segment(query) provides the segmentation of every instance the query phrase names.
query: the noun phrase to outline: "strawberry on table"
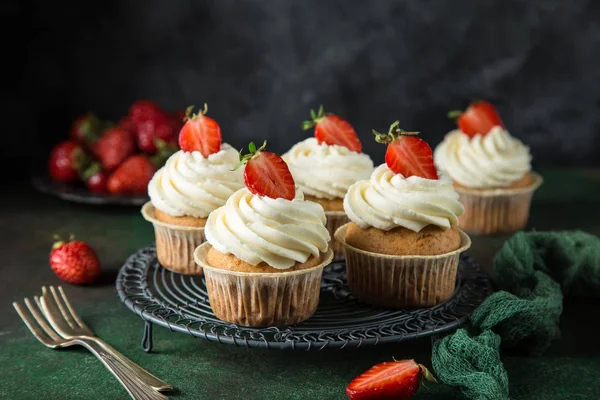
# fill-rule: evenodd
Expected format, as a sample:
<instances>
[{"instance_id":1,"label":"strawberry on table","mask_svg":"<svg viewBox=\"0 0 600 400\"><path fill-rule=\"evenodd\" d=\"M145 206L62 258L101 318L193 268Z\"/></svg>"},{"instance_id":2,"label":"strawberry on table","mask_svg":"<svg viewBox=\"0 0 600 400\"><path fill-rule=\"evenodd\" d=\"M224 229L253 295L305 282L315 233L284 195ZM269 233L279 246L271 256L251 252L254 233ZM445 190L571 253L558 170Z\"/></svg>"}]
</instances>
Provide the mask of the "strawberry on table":
<instances>
[{"instance_id":1,"label":"strawberry on table","mask_svg":"<svg viewBox=\"0 0 600 400\"><path fill-rule=\"evenodd\" d=\"M355 378L348 386L346 392L347 396L353 400L404 400L409 398L418 390L423 378L431 382L437 382L436 380L426 367L417 363L413 360L401 360L403 361L386 362L376 365L367 371Z\"/></svg>"},{"instance_id":2,"label":"strawberry on table","mask_svg":"<svg viewBox=\"0 0 600 400\"><path fill-rule=\"evenodd\" d=\"M237 167L245 164L244 176L245 184L249 191L257 195L270 197L275 199L280 198L292 201L295 197L295 183L291 173L285 161L278 155L274 153L264 151L267 142L265 141L261 147L257 149L253 141L249 145L250 154L244 155L240 154L240 162Z\"/></svg>"},{"instance_id":3,"label":"strawberry on table","mask_svg":"<svg viewBox=\"0 0 600 400\"><path fill-rule=\"evenodd\" d=\"M498 112L492 104L486 101L478 101L473 103L464 111L452 111L448 113L448 116L453 119L457 119L457 123L460 130L468 136L474 136L478 134L485 135L493 128L497 126L504 128L504 125L500 117Z\"/></svg>"},{"instance_id":4,"label":"strawberry on table","mask_svg":"<svg viewBox=\"0 0 600 400\"><path fill-rule=\"evenodd\" d=\"M52 249L49 260L51 268L60 279L69 283L76 284L85 284L93 282L99 277L101 270L100 262L95 252L89 245L82 241L75 241L73 235L68 241L64 241L57 237Z\"/></svg>"},{"instance_id":5,"label":"strawberry on table","mask_svg":"<svg viewBox=\"0 0 600 400\"><path fill-rule=\"evenodd\" d=\"M119 127L115 127L108 130L93 146L93 150L105 169L112 170L118 167L126 158L135 153L136 149L134 134L129 131Z\"/></svg>"},{"instance_id":6,"label":"strawberry on table","mask_svg":"<svg viewBox=\"0 0 600 400\"><path fill-rule=\"evenodd\" d=\"M432 150L428 144L417 136L419 132L407 132L397 127L400 123L396 121L391 125L388 134L383 134L373 130L378 143L388 144L387 150L385 156L385 160L387 165L390 170L407 178L411 176L417 176L429 179L438 179L438 173L433 161L433 154Z\"/></svg>"},{"instance_id":7,"label":"strawberry on table","mask_svg":"<svg viewBox=\"0 0 600 400\"><path fill-rule=\"evenodd\" d=\"M48 170L50 175L53 180L67 183L72 182L78 179L80 171L90 162L82 147L77 142L69 140L56 145L51 152L48 163Z\"/></svg>"},{"instance_id":8,"label":"strawberry on table","mask_svg":"<svg viewBox=\"0 0 600 400\"><path fill-rule=\"evenodd\" d=\"M216 121L206 115L208 108L206 103L203 110L197 114L192 114L193 106L188 107L186 111L186 120L179 134L179 146L183 151L188 152L199 151L205 158L210 155L219 151L221 147L222 140L220 128Z\"/></svg>"},{"instance_id":9,"label":"strawberry on table","mask_svg":"<svg viewBox=\"0 0 600 400\"><path fill-rule=\"evenodd\" d=\"M346 147L352 151L360 153L362 149L362 145L354 128L344 119L334 114L324 112L323 106L321 106L316 114L314 110L310 110L311 120L303 122L303 129L307 130L315 127L314 135L319 144L324 143L331 145L337 145Z\"/></svg>"}]
</instances>

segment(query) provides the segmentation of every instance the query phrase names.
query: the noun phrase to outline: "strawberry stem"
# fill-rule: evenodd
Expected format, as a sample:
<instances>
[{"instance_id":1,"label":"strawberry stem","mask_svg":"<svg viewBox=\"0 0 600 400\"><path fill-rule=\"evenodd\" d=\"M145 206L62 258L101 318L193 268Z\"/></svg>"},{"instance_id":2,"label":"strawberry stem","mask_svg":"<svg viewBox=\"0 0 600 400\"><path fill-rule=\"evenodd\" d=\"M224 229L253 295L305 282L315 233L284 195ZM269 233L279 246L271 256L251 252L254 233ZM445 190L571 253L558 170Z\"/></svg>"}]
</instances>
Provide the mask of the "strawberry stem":
<instances>
[{"instance_id":1,"label":"strawberry stem","mask_svg":"<svg viewBox=\"0 0 600 400\"><path fill-rule=\"evenodd\" d=\"M184 122L188 120L197 118L197 117L206 115L208 111L208 107L207 103L204 103L204 108L196 114L193 114L192 112L195 106L191 105L187 107L185 112L185 116L183 120Z\"/></svg>"},{"instance_id":2,"label":"strawberry stem","mask_svg":"<svg viewBox=\"0 0 600 400\"><path fill-rule=\"evenodd\" d=\"M436 383L438 383L437 379L434 376L424 365L420 364L418 364L422 374L423 378L429 382Z\"/></svg>"},{"instance_id":3,"label":"strawberry stem","mask_svg":"<svg viewBox=\"0 0 600 400\"><path fill-rule=\"evenodd\" d=\"M456 119L460 117L463 113L463 111L459 110L452 110L447 113L448 118L452 119Z\"/></svg>"},{"instance_id":4,"label":"strawberry stem","mask_svg":"<svg viewBox=\"0 0 600 400\"><path fill-rule=\"evenodd\" d=\"M302 128L303 130L307 130L313 127L322 120L325 116L326 115L324 111L323 105L320 105L320 106L317 112L315 112L312 108L310 111L311 120L307 120L302 122Z\"/></svg>"},{"instance_id":5,"label":"strawberry stem","mask_svg":"<svg viewBox=\"0 0 600 400\"><path fill-rule=\"evenodd\" d=\"M243 155L243 148L239 153L240 160L238 163L231 171L235 171L245 164L251 159L255 157L266 148L267 142L266 139L263 144L257 149L254 142L250 142L248 146L249 154Z\"/></svg>"},{"instance_id":6,"label":"strawberry stem","mask_svg":"<svg viewBox=\"0 0 600 400\"><path fill-rule=\"evenodd\" d=\"M412 136L417 135L421 132L413 131L405 131L398 127L400 121L396 121L391 124L389 128L388 133L384 134L377 131L373 129L372 131L375 135L375 139L377 143L388 144L394 141L401 136Z\"/></svg>"}]
</instances>

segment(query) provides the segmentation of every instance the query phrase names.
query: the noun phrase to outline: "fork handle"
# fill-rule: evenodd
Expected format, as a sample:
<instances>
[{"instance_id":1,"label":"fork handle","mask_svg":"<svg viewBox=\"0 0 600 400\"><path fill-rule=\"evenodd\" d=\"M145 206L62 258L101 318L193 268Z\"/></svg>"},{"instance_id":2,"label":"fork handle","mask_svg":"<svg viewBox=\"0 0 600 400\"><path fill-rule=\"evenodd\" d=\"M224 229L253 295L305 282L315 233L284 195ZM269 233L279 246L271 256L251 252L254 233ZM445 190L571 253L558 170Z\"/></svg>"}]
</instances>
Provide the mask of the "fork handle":
<instances>
[{"instance_id":1,"label":"fork handle","mask_svg":"<svg viewBox=\"0 0 600 400\"><path fill-rule=\"evenodd\" d=\"M100 338L93 336L95 337L86 337L86 341L94 342L96 346L97 346L107 353L108 357L114 357L118 363L119 362L138 376L141 381L157 390L161 391L172 390L173 386L158 378L126 357Z\"/></svg>"},{"instance_id":2,"label":"fork handle","mask_svg":"<svg viewBox=\"0 0 600 400\"><path fill-rule=\"evenodd\" d=\"M152 387L142 381L127 367L114 357L108 353L99 345L95 342L83 339L79 340L78 338L77 342L86 348L100 360L119 381L124 387L133 399L138 400L166 400L168 398L157 391Z\"/></svg>"}]
</instances>

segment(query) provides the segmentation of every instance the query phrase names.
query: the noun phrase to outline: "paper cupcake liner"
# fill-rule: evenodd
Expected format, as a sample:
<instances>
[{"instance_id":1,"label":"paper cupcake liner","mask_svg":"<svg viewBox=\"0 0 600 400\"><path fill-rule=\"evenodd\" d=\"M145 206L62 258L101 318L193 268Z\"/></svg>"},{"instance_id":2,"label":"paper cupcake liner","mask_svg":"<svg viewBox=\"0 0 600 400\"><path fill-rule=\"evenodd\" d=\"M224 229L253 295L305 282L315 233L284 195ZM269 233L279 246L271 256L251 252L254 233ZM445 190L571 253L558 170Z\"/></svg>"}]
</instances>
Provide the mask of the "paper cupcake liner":
<instances>
[{"instance_id":1,"label":"paper cupcake liner","mask_svg":"<svg viewBox=\"0 0 600 400\"><path fill-rule=\"evenodd\" d=\"M327 219L326 227L329 232L331 237L330 246L334 253L334 260L344 260L344 250L342 245L335 239L334 235L338 228L350 221L344 211L327 211L325 212Z\"/></svg>"},{"instance_id":2,"label":"paper cupcake liner","mask_svg":"<svg viewBox=\"0 0 600 400\"><path fill-rule=\"evenodd\" d=\"M398 256L374 253L358 249L347 244L345 240L346 231L348 223L337 230L335 237L343 245L346 256L346 271L349 290L357 299L376 306L395 309L403 309L432 307L449 299L454 292L459 259L459 255L470 247L471 242L467 234L457 228L461 238L461 247L454 251L441 255L425 256Z\"/></svg>"},{"instance_id":3,"label":"paper cupcake liner","mask_svg":"<svg viewBox=\"0 0 600 400\"><path fill-rule=\"evenodd\" d=\"M295 271L274 273L248 273L225 270L213 267L206 263L206 256L211 247L210 243L204 243L195 250L195 261L202 267L204 271L209 301L214 314L221 320L243 326L260 327L289 325L301 322L313 315L319 302L321 280L323 268L330 263L333 257L333 252L330 248L323 256L322 261L319 265L308 269Z\"/></svg>"},{"instance_id":4,"label":"paper cupcake liner","mask_svg":"<svg viewBox=\"0 0 600 400\"><path fill-rule=\"evenodd\" d=\"M157 256L161 265L167 269L181 274L190 275L202 275L203 271L196 263L194 259L194 250L205 241L204 231L204 227L197 227L181 226L165 223L156 219L154 206L149 202L142 207L142 214L144 218L153 224L155 233Z\"/></svg>"},{"instance_id":5,"label":"paper cupcake liner","mask_svg":"<svg viewBox=\"0 0 600 400\"><path fill-rule=\"evenodd\" d=\"M533 173L533 182L529 187L512 189L496 189L484 191L478 191L461 188L455 188L460 196L460 201L466 210L459 218L459 226L467 232L477 234L510 233L518 231L524 228L528 222L532 198L535 190L542 184L543 180L540 175Z\"/></svg>"}]
</instances>

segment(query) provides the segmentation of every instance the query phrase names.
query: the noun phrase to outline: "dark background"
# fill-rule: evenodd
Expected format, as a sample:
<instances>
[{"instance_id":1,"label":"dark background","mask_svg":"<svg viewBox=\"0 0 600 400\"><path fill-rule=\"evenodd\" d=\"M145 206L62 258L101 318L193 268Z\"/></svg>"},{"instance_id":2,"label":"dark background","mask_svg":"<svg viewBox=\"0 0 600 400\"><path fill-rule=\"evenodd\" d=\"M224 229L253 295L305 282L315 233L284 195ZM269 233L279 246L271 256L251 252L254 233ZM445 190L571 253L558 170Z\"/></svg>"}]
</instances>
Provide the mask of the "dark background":
<instances>
[{"instance_id":1,"label":"dark background","mask_svg":"<svg viewBox=\"0 0 600 400\"><path fill-rule=\"evenodd\" d=\"M324 103L326 109L344 116L356 127L366 150L380 164L385 148L371 140L370 128L384 129L397 118L405 129L420 130L433 147L454 124L444 116L448 110L465 107L473 98L485 98L496 104L510 132L531 146L536 166L600 165L600 65L600 2L580 0L518 1L514 0L314 1L275 0L269 1L127 1L71 2L30 0L5 3L5 61L11 69L1 98L6 113L2 161L12 163L34 157L35 152L22 150L24 145L42 152L65 135L74 116L91 109L104 118L119 119L135 99L150 98L171 109L208 102L210 115L220 123L226 141L237 147L268 137L272 151L282 152L309 134L298 128L310 109Z\"/></svg>"}]
</instances>

